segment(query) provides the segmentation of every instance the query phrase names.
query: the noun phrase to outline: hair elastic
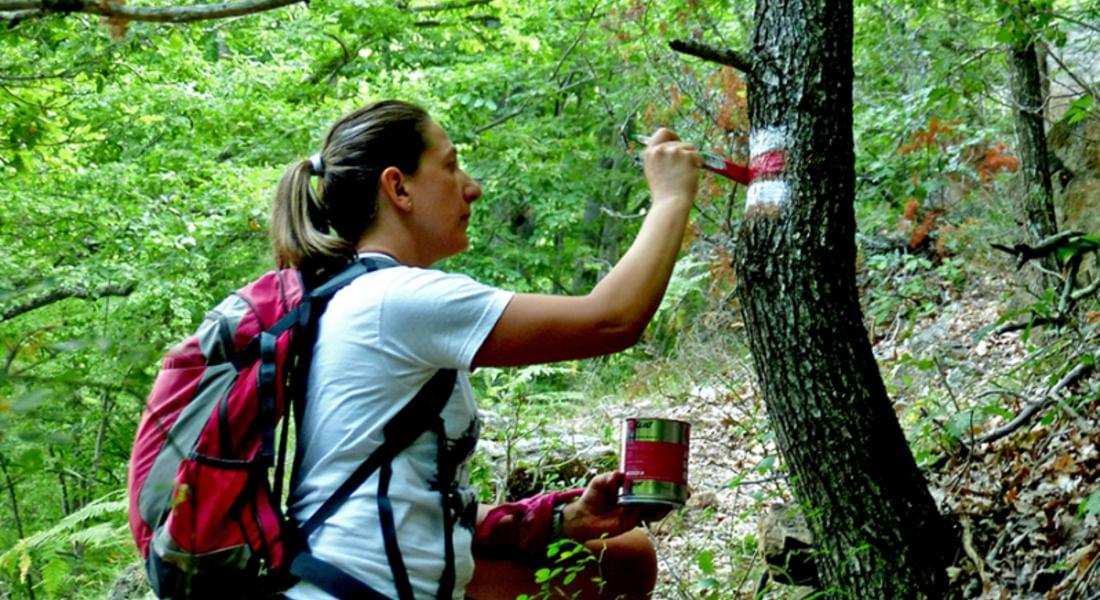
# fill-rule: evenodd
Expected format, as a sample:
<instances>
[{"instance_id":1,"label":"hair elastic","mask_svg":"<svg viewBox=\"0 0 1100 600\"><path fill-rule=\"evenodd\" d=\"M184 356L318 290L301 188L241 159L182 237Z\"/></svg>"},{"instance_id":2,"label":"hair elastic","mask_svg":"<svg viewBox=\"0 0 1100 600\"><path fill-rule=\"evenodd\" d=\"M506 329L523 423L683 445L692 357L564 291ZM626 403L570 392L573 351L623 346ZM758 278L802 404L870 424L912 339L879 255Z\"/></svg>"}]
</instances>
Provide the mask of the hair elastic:
<instances>
[{"instance_id":1,"label":"hair elastic","mask_svg":"<svg viewBox=\"0 0 1100 600\"><path fill-rule=\"evenodd\" d=\"M324 165L320 153L315 153L308 158L311 165L311 174L314 175L320 176L324 174Z\"/></svg>"}]
</instances>

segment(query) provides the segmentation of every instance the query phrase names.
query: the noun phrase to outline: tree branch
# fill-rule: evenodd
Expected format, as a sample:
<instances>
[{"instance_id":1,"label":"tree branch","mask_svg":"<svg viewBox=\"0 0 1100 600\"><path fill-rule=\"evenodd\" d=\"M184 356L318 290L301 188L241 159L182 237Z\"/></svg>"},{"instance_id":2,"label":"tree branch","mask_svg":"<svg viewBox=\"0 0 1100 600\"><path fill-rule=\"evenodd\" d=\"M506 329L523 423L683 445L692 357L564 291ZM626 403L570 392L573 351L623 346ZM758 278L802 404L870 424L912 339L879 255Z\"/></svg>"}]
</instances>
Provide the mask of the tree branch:
<instances>
[{"instance_id":1,"label":"tree branch","mask_svg":"<svg viewBox=\"0 0 1100 600\"><path fill-rule=\"evenodd\" d=\"M673 40L669 42L669 46L673 51L694 56L712 62L732 67L746 74L752 74L754 67L754 62L750 55L734 50L720 48L699 42L688 40Z\"/></svg>"},{"instance_id":2,"label":"tree branch","mask_svg":"<svg viewBox=\"0 0 1100 600\"><path fill-rule=\"evenodd\" d=\"M1085 234L1075 231L1065 231L1050 236L1040 241L1034 246L1023 243L1018 243L1011 247L1003 244L991 243L991 247L1017 257L1017 268L1021 267L1028 261L1042 258L1052 254L1061 246Z\"/></svg>"},{"instance_id":3,"label":"tree branch","mask_svg":"<svg viewBox=\"0 0 1100 600\"><path fill-rule=\"evenodd\" d=\"M126 283L124 284L108 284L92 289L81 286L62 287L54 289L3 310L0 314L0 322L12 319L21 315L68 298L95 299L107 296L127 296L135 290L135 283Z\"/></svg>"},{"instance_id":4,"label":"tree branch","mask_svg":"<svg viewBox=\"0 0 1100 600\"><path fill-rule=\"evenodd\" d=\"M493 1L491 0L468 0L464 1L460 1L444 2L439 4L413 7L408 10L411 12L417 13L422 12L434 12L460 9L489 4Z\"/></svg>"},{"instance_id":5,"label":"tree branch","mask_svg":"<svg viewBox=\"0 0 1100 600\"><path fill-rule=\"evenodd\" d=\"M243 0L236 2L182 6L154 7L119 4L109 2L101 3L97 0L0 0L0 13L20 11L39 11L43 14L50 13L66 13L79 12L134 21L181 23L234 17L266 11L301 2L307 0Z\"/></svg>"},{"instance_id":6,"label":"tree branch","mask_svg":"<svg viewBox=\"0 0 1100 600\"><path fill-rule=\"evenodd\" d=\"M981 436L976 439L976 443L988 443L1002 438L1015 431L1028 422L1054 401L1057 393L1094 367L1083 362L1078 364L1064 376L1036 401L1028 405L1013 419L1008 423L1000 428Z\"/></svg>"},{"instance_id":7,"label":"tree branch","mask_svg":"<svg viewBox=\"0 0 1100 600\"><path fill-rule=\"evenodd\" d=\"M1044 46L1047 55L1051 57L1067 74L1072 79L1081 87L1084 92L1095 98L1099 96L1096 91L1086 82L1081 79L1078 75L1063 62L1060 57L1051 50L1048 46Z\"/></svg>"}]
</instances>

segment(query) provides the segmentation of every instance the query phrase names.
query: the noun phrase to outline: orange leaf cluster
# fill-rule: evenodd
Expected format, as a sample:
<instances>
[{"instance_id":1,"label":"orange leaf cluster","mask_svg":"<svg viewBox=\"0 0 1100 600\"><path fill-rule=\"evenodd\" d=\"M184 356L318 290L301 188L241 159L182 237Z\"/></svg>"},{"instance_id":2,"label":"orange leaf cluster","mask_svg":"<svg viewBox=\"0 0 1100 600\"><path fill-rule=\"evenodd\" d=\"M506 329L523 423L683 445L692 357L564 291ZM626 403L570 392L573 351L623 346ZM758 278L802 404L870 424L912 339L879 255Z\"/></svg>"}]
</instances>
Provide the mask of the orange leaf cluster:
<instances>
[{"instance_id":1,"label":"orange leaf cluster","mask_svg":"<svg viewBox=\"0 0 1100 600\"><path fill-rule=\"evenodd\" d=\"M724 287L732 286L736 280L736 275L732 263L732 254L722 249L717 249L717 259L710 265L710 271L711 281L718 285L712 287L712 290L717 291Z\"/></svg>"},{"instance_id":2,"label":"orange leaf cluster","mask_svg":"<svg viewBox=\"0 0 1100 600\"><path fill-rule=\"evenodd\" d=\"M904 208L903 215L903 219L910 221L915 221L917 213L920 207L920 202L915 199L910 199Z\"/></svg>"},{"instance_id":3,"label":"orange leaf cluster","mask_svg":"<svg viewBox=\"0 0 1100 600\"><path fill-rule=\"evenodd\" d=\"M953 237L958 235L959 229L953 225L949 224L945 224L940 226L938 230L935 244L937 255L942 259L948 256L949 252L947 246L948 241Z\"/></svg>"},{"instance_id":4,"label":"orange leaf cluster","mask_svg":"<svg viewBox=\"0 0 1100 600\"><path fill-rule=\"evenodd\" d=\"M913 230L910 238L910 242L909 246L911 250L915 250L926 242L930 233L935 225L937 218L942 214L942 210L932 210L927 213L922 220Z\"/></svg>"},{"instance_id":5,"label":"orange leaf cluster","mask_svg":"<svg viewBox=\"0 0 1100 600\"><path fill-rule=\"evenodd\" d=\"M927 129L914 131L911 135L911 142L900 147L896 150L898 154L906 154L920 150L927 147L934 146L940 147L944 145L943 138L950 135L953 131L954 126L961 124L961 121L957 120L945 123L935 116L929 122Z\"/></svg>"},{"instance_id":6,"label":"orange leaf cluster","mask_svg":"<svg viewBox=\"0 0 1100 600\"><path fill-rule=\"evenodd\" d=\"M1004 143L1000 143L986 149L983 157L978 166L979 176L983 185L988 184L999 171L1015 172L1018 166L1018 161L1016 157L1010 155L1005 152L1006 147Z\"/></svg>"},{"instance_id":7,"label":"orange leaf cluster","mask_svg":"<svg viewBox=\"0 0 1100 600\"><path fill-rule=\"evenodd\" d=\"M935 247L937 254L942 258L948 255L946 244L948 236L956 232L956 228L949 224L942 224L937 227L937 221L946 211L942 209L933 209L928 211L921 216L919 200L911 199L905 205L902 216L897 222L897 232L910 232L909 250L916 250L928 242L931 232L936 229Z\"/></svg>"},{"instance_id":8,"label":"orange leaf cluster","mask_svg":"<svg viewBox=\"0 0 1100 600\"><path fill-rule=\"evenodd\" d=\"M723 67L720 71L709 77L709 83L713 86L719 86L723 94L722 103L718 111L716 124L725 131L730 131L747 127L747 95L745 91L745 83L743 79L736 71L729 67Z\"/></svg>"}]
</instances>

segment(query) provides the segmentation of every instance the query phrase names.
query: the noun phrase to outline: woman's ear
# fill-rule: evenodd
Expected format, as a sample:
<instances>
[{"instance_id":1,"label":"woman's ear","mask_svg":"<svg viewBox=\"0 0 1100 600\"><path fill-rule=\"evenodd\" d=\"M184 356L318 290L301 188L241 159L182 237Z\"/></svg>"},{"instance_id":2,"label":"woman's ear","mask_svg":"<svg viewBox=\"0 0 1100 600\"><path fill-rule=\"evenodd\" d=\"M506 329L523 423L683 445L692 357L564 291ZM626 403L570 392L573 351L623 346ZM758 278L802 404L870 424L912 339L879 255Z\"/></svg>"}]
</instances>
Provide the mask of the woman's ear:
<instances>
[{"instance_id":1,"label":"woman's ear","mask_svg":"<svg viewBox=\"0 0 1100 600\"><path fill-rule=\"evenodd\" d=\"M381 174L379 180L379 188L382 196L386 199L398 210L402 212L409 212L412 208L412 200L405 185L406 176L396 167L391 166L384 169Z\"/></svg>"}]
</instances>

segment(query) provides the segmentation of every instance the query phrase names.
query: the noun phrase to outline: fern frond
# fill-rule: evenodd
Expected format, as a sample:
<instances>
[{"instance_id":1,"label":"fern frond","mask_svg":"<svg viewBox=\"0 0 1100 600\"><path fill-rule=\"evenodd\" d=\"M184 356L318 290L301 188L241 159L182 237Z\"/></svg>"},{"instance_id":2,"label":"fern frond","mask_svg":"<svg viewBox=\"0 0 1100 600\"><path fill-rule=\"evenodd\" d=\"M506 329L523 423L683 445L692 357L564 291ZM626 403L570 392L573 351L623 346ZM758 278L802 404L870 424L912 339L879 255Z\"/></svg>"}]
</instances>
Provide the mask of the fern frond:
<instances>
[{"instance_id":1,"label":"fern frond","mask_svg":"<svg viewBox=\"0 0 1100 600\"><path fill-rule=\"evenodd\" d=\"M104 527L110 531L112 541L126 538L117 534L122 528L110 523L97 524L82 530L76 529L80 524L93 519L121 514L126 515L127 503L124 489L106 495L92 502L64 518L55 525L45 530L37 532L18 541L12 548L0 555L0 568L6 568L18 559L21 570L24 564L29 564L30 553L39 548L56 548L87 540L95 540L99 546L103 544L98 535L105 533Z\"/></svg>"}]
</instances>

